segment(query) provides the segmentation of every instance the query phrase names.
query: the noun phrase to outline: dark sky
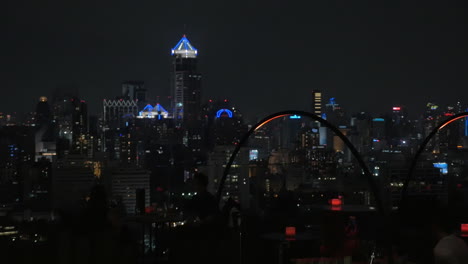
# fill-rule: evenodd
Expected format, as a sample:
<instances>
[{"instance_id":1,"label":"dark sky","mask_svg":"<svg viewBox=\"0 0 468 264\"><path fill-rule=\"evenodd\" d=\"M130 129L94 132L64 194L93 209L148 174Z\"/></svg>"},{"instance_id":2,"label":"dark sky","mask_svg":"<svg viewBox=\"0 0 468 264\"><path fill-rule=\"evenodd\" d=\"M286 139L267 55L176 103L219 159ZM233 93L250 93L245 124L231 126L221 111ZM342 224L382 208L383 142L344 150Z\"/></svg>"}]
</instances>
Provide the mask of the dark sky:
<instances>
[{"instance_id":1,"label":"dark sky","mask_svg":"<svg viewBox=\"0 0 468 264\"><path fill-rule=\"evenodd\" d=\"M143 80L153 96L169 94L170 51L184 32L199 51L200 69L203 76L203 93L205 98L227 98L250 116L260 116L276 111L291 109L309 109L310 93L312 89L322 89L327 97L333 96L350 112L365 110L382 112L397 104L407 105L411 111L421 111L427 101L435 101L441 104L453 103L458 99L468 105L468 93L466 12L461 1L416 2L412 1L389 1L385 4L378 1L287 0L185 1L83 1L17 0L3 5L1 36L2 94L0 98L0 111L32 111L38 96L51 94L54 89L78 88L81 97L89 102L92 110L98 113L102 98L112 98L120 93L120 83L124 80Z\"/></svg>"}]
</instances>

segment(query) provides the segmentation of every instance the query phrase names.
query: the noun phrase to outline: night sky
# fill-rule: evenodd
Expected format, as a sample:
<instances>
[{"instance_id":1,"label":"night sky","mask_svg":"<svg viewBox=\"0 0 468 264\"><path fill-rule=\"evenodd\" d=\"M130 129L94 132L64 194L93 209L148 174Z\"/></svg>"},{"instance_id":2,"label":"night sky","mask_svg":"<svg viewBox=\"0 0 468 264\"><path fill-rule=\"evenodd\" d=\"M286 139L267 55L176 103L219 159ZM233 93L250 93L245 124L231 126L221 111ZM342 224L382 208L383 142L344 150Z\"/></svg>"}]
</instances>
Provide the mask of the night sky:
<instances>
[{"instance_id":1,"label":"night sky","mask_svg":"<svg viewBox=\"0 0 468 264\"><path fill-rule=\"evenodd\" d=\"M389 110L392 105L400 104L409 106L410 111L421 112L426 102L433 101L443 104L454 103L458 100L468 104L467 12L462 2L440 1L436 3L408 1L389 1L385 4L374 1L333 1L329 0L287 1L269 0L205 1L132 1L71 1L27 0L3 3L1 34L1 86L0 111L33 111L38 95L51 96L53 89L77 89L81 97L89 102L92 112L99 113L102 98L113 98L121 92L120 83L125 80L144 80L151 97L169 95L170 65L170 50L184 33L199 51L200 70L203 75L203 98L227 98L250 117L261 116L272 112L289 109L309 110L310 93L312 89L323 89L327 98L332 96L350 112L366 110L378 113Z\"/></svg>"}]
</instances>

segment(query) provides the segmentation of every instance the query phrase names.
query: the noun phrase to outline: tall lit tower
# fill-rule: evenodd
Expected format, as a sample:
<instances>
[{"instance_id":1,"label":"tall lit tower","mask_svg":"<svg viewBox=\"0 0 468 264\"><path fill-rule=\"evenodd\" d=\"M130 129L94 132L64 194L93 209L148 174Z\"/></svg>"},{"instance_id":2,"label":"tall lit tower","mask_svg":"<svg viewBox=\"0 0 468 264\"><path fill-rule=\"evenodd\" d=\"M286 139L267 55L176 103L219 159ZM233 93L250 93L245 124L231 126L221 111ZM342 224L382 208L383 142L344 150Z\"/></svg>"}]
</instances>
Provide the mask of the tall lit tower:
<instances>
[{"instance_id":1,"label":"tall lit tower","mask_svg":"<svg viewBox=\"0 0 468 264\"><path fill-rule=\"evenodd\" d=\"M188 125L195 123L200 120L201 110L201 76L197 71L197 58L198 52L196 48L192 46L188 39L187 39L185 34L171 51L173 58L173 110L174 111L173 115L177 125L180 126L181 124Z\"/></svg>"},{"instance_id":2,"label":"tall lit tower","mask_svg":"<svg viewBox=\"0 0 468 264\"><path fill-rule=\"evenodd\" d=\"M322 113L322 92L319 90L313 90L312 93L312 113L313 113L318 116L321 117Z\"/></svg>"},{"instance_id":3,"label":"tall lit tower","mask_svg":"<svg viewBox=\"0 0 468 264\"><path fill-rule=\"evenodd\" d=\"M320 126L320 122L316 121L311 122L312 131L314 132L312 135L312 142L318 142L320 146L321 145L325 145L327 140L326 137L327 132L327 128L326 127L322 127ZM317 116L322 118L322 92L319 90L313 90L312 93L312 97L311 112Z\"/></svg>"},{"instance_id":4,"label":"tall lit tower","mask_svg":"<svg viewBox=\"0 0 468 264\"><path fill-rule=\"evenodd\" d=\"M46 124L50 121L51 117L51 112L47 97L43 96L42 95L39 99L39 101L36 107L36 121L37 125L42 125Z\"/></svg>"}]
</instances>

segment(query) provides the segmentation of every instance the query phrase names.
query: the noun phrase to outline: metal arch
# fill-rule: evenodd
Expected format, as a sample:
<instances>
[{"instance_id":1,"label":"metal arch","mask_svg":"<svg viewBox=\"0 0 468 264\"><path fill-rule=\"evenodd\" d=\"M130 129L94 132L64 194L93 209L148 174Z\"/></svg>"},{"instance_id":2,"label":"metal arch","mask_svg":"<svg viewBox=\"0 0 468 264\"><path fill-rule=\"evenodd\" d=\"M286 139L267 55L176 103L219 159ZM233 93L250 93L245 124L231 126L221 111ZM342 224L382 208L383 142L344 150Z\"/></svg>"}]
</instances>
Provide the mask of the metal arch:
<instances>
[{"instance_id":1,"label":"metal arch","mask_svg":"<svg viewBox=\"0 0 468 264\"><path fill-rule=\"evenodd\" d=\"M468 112L464 112L455 115L449 118L438 125L437 127L433 129L431 133L428 135L420 146L413 159L410 165L407 177L405 180L402 191L402 196L401 201L402 205L405 201L406 203L407 195L407 191L409 183L412 179L417 162L419 158L419 157L425 149L428 143L439 130L442 129L449 124L457 120L468 116Z\"/></svg>"},{"instance_id":2,"label":"metal arch","mask_svg":"<svg viewBox=\"0 0 468 264\"><path fill-rule=\"evenodd\" d=\"M273 120L282 117L286 116L295 115L306 116L314 120L319 122L323 125L330 129L345 143L352 153L357 160L365 176L366 176L375 198L378 211L383 215L385 214L384 207L381 198L379 194L377 185L364 161L354 146L344 134L337 128L326 120L311 113L303 111L288 110L286 111L278 112L268 116L263 119L251 128L244 136L237 145L232 154L226 166L222 177L220 181L216 197L219 205L225 181L236 156L240 150L241 147L245 144L252 133L259 128Z\"/></svg>"}]
</instances>

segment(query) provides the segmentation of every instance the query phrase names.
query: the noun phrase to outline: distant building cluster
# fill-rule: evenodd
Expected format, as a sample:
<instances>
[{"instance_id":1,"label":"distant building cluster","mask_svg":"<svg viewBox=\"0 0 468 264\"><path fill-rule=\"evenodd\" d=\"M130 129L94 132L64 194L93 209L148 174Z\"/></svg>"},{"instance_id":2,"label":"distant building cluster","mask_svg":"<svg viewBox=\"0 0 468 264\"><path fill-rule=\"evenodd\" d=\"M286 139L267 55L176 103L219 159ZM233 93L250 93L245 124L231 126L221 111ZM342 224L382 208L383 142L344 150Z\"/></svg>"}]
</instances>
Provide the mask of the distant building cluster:
<instances>
[{"instance_id":1,"label":"distant building cluster","mask_svg":"<svg viewBox=\"0 0 468 264\"><path fill-rule=\"evenodd\" d=\"M89 115L87 102L75 94L60 90L50 98L40 97L34 111L23 115L18 113L0 114L0 209L4 215L8 213L27 221L40 218L51 218L55 210L80 208L89 198L91 188L97 184L104 185L112 205L123 207L127 215L141 214L180 207L185 199L192 196L191 181L195 172L204 172L209 178L209 190L215 193L228 160L242 137L254 124L247 124L241 111L229 100L202 100L202 76L198 69L198 51L184 35L172 50L171 94L166 103L149 98L144 81L123 81L120 94L103 99L99 116ZM372 206L374 201L361 169L342 140L318 122L296 115L291 115L279 119L256 130L238 155L229 174L222 193L223 200L231 198L240 203L243 208L258 210L274 202L280 193L295 192L300 202L298 207L322 202L340 195L345 203ZM410 118L405 106L395 106L384 114L364 112L353 114L347 113L335 98L323 91L311 88L306 96L310 102L310 112L330 122L349 138L368 164L373 175L378 181L382 197L388 206L397 206L410 161L422 141L443 120L465 110L461 103L443 107L431 102L416 118ZM416 178L410 187L410 193L437 197L449 201L457 190L465 190L468 185L468 120L461 119L448 125L431 140L416 167Z\"/></svg>"}]
</instances>

